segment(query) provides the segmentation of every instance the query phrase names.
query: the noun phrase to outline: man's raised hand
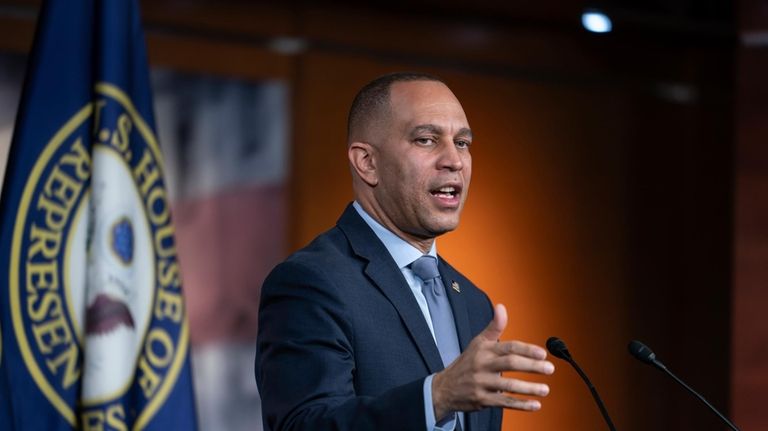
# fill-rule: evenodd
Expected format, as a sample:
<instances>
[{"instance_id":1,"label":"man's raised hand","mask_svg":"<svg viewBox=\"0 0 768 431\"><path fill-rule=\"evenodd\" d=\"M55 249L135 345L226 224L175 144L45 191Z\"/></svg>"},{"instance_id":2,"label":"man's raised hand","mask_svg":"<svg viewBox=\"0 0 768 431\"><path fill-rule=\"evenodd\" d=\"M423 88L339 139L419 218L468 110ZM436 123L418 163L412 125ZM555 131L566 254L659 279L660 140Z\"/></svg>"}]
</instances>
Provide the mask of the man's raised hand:
<instances>
[{"instance_id":1,"label":"man's raised hand","mask_svg":"<svg viewBox=\"0 0 768 431\"><path fill-rule=\"evenodd\" d=\"M465 351L445 369L435 375L432 381L432 393L435 416L438 420L455 411L473 411L488 407L500 407L528 411L535 411L541 408L540 401L514 397L513 394L536 396L546 396L549 392L549 385L501 376L501 372L519 372L548 375L554 373L554 365L546 359L546 350L538 346L518 341L498 341L507 324L507 312L503 304L497 304L494 309L494 318L484 330L473 339Z\"/></svg>"}]
</instances>

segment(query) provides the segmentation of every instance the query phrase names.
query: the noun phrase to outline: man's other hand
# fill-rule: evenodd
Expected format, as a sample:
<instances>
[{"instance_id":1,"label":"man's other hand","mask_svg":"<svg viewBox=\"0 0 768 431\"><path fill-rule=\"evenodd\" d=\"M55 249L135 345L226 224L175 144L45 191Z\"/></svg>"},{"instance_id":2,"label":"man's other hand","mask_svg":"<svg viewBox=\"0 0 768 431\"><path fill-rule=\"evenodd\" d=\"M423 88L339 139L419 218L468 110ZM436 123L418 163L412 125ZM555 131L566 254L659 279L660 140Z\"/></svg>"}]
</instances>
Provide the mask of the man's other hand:
<instances>
[{"instance_id":1,"label":"man's other hand","mask_svg":"<svg viewBox=\"0 0 768 431\"><path fill-rule=\"evenodd\" d=\"M535 411L541 408L541 403L537 400L518 398L511 395L546 396L549 392L549 385L501 376L503 372L518 372L551 375L554 371L554 365L546 359L546 350L538 346L518 341L498 341L507 324L507 312L503 304L497 304L494 309L494 318L486 328L472 340L467 349L445 369L434 376L432 382L432 393L435 416L438 420L455 411L473 411L488 407L500 407L528 411Z\"/></svg>"}]
</instances>

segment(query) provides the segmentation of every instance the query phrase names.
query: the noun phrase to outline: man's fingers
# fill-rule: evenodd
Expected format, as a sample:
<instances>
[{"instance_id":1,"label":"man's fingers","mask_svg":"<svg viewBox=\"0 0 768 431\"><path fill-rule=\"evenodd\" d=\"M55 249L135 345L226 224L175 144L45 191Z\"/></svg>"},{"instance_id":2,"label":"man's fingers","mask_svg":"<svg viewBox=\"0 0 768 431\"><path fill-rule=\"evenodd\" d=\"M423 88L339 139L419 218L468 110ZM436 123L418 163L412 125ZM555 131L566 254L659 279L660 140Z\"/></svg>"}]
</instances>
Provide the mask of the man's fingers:
<instances>
[{"instance_id":1,"label":"man's fingers","mask_svg":"<svg viewBox=\"0 0 768 431\"><path fill-rule=\"evenodd\" d=\"M549 375L553 374L555 368L553 363L543 360L532 359L528 357L511 354L502 356L492 359L488 366L489 371L500 372L510 371L517 372L528 372Z\"/></svg>"},{"instance_id":2,"label":"man's fingers","mask_svg":"<svg viewBox=\"0 0 768 431\"><path fill-rule=\"evenodd\" d=\"M541 409L541 403L537 400L519 399L500 393L489 395L488 406L525 411L537 411Z\"/></svg>"},{"instance_id":3,"label":"man's fingers","mask_svg":"<svg viewBox=\"0 0 768 431\"><path fill-rule=\"evenodd\" d=\"M505 306L502 304L497 304L494 308L494 315L493 319L485 329L480 334L480 336L489 341L497 341L506 327L507 323L507 314Z\"/></svg>"},{"instance_id":4,"label":"man's fingers","mask_svg":"<svg viewBox=\"0 0 768 431\"><path fill-rule=\"evenodd\" d=\"M546 359L547 353L543 348L533 344L526 343L519 341L507 341L498 343L493 346L494 352L498 355L509 355L511 354L523 356L540 360Z\"/></svg>"},{"instance_id":5,"label":"man's fingers","mask_svg":"<svg viewBox=\"0 0 768 431\"><path fill-rule=\"evenodd\" d=\"M488 389L492 391L498 391L522 395L541 396L547 396L550 391L548 384L532 382L511 378L499 377L493 381Z\"/></svg>"}]
</instances>

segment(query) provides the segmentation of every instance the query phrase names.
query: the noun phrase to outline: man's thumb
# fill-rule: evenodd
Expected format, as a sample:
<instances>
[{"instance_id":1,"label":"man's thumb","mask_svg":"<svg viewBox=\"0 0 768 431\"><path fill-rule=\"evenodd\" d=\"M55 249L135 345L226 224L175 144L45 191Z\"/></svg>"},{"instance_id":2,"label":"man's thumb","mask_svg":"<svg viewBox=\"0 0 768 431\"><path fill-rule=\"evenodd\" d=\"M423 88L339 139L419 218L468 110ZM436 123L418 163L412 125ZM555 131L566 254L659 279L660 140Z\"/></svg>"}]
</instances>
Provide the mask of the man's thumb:
<instances>
[{"instance_id":1,"label":"man's thumb","mask_svg":"<svg viewBox=\"0 0 768 431\"><path fill-rule=\"evenodd\" d=\"M493 341L497 341L506 327L507 323L507 312L505 306L502 304L496 304L494 308L494 315L493 319L481 334L486 340Z\"/></svg>"}]
</instances>

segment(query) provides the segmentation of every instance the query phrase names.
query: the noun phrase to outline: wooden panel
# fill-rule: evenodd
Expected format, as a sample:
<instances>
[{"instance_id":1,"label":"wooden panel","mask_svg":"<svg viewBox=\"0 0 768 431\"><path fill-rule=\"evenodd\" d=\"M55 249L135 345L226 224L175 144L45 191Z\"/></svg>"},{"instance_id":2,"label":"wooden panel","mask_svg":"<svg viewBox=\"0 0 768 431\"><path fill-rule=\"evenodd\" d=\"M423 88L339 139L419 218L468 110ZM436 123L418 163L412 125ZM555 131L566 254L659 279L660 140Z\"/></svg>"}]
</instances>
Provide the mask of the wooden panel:
<instances>
[{"instance_id":1,"label":"wooden panel","mask_svg":"<svg viewBox=\"0 0 768 431\"><path fill-rule=\"evenodd\" d=\"M147 36L148 54L151 65L169 67L181 71L202 73L249 79L289 79L293 71L293 58L253 45L219 41L197 36L183 36L150 32Z\"/></svg>"},{"instance_id":2,"label":"wooden panel","mask_svg":"<svg viewBox=\"0 0 768 431\"><path fill-rule=\"evenodd\" d=\"M264 6L230 6L221 8L192 3L181 7L176 3L162 2L141 4L145 8L144 15L149 58L152 66L170 67L183 71L252 79L289 79L293 72L293 60L289 55L279 53L268 46L273 37L291 33L294 20L287 11ZM0 13L0 26L7 37L0 38L0 50L27 53L31 47L35 29L35 19L38 9L37 2L29 0ZM217 31L213 35L206 31Z\"/></svg>"},{"instance_id":3,"label":"wooden panel","mask_svg":"<svg viewBox=\"0 0 768 431\"><path fill-rule=\"evenodd\" d=\"M34 18L27 18L11 16L0 16L0 24L4 37L0 37L0 50L18 53L27 53L31 48L34 36L35 26Z\"/></svg>"},{"instance_id":4,"label":"wooden panel","mask_svg":"<svg viewBox=\"0 0 768 431\"><path fill-rule=\"evenodd\" d=\"M768 429L768 417L765 412L768 390L768 323L765 313L765 306L768 302L768 290L765 285L768 278L768 192L768 147L765 143L768 132L768 85L765 78L768 74L768 51L763 47L743 47L739 50L737 139L733 298L732 389L733 393L732 406L734 422L743 429ZM751 23L759 29L768 29L768 12L762 2L752 1L743 1L744 9L753 10L756 15Z\"/></svg>"},{"instance_id":5,"label":"wooden panel","mask_svg":"<svg viewBox=\"0 0 768 431\"><path fill-rule=\"evenodd\" d=\"M266 4L260 4L253 2L235 2L219 1L215 2L191 1L146 0L141 2L142 16L145 27L151 28L155 26L180 30L184 29L199 34L207 34L212 37L218 35L228 35L255 39L263 36L288 35L295 32L295 19L289 8Z\"/></svg>"},{"instance_id":6,"label":"wooden panel","mask_svg":"<svg viewBox=\"0 0 768 431\"><path fill-rule=\"evenodd\" d=\"M738 177L735 262L734 284L733 359L733 395L732 404L734 422L743 429L755 430L768 429L768 418L765 413L768 389L768 323L766 323L765 306L768 302L768 293L765 282L768 277L768 227L765 222L768 218L768 173L759 174L739 173Z\"/></svg>"},{"instance_id":7,"label":"wooden panel","mask_svg":"<svg viewBox=\"0 0 768 431\"><path fill-rule=\"evenodd\" d=\"M302 16L303 35L314 42L318 49L345 51L351 54L368 55L372 53L396 62L405 60L427 67L442 63L457 69L468 62L498 67L505 66L518 66L521 72L544 67L558 69L565 64L569 64L571 74L589 67L589 50L583 46L584 33L574 26L573 31L549 32L537 27L515 27L485 22L437 17L427 17L417 14L407 15L373 11L335 8L308 8Z\"/></svg>"}]
</instances>

